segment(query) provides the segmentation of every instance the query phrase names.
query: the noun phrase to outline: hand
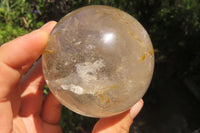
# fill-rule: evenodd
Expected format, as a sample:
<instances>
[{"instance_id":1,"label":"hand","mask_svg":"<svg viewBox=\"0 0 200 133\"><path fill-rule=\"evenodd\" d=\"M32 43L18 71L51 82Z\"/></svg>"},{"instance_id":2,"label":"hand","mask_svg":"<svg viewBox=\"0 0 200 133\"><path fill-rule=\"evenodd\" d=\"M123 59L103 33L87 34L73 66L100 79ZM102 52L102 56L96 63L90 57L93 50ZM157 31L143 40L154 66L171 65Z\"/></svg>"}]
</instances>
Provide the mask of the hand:
<instances>
[{"instance_id":1,"label":"hand","mask_svg":"<svg viewBox=\"0 0 200 133\"><path fill-rule=\"evenodd\" d=\"M48 39L48 35L54 26L55 26L56 22L51 22L39 29L24 36L18 38L5 44L0 47L0 132L3 133L61 133L61 127L57 124L59 123L61 106L59 102L55 99L51 93L49 93L43 102L43 91L42 89L45 84L40 61L35 64L27 74L27 71L32 65L40 56L46 45Z\"/></svg>"},{"instance_id":2,"label":"hand","mask_svg":"<svg viewBox=\"0 0 200 133\"><path fill-rule=\"evenodd\" d=\"M0 47L0 132L3 133L60 133L62 132L61 128L58 124L60 119L61 109L61 105L55 98L50 92L43 101L43 89L42 89L45 84L44 78L42 73L41 62L40 60L33 65L33 64L40 56L46 45L48 39L48 35L57 22L52 22L48 23L43 27L24 36L20 37L5 44ZM131 110L121 114L113 117L100 119L96 124L93 130L94 133L99 132L111 132L119 133L128 132L129 128L132 123L133 119L141 109L143 105L143 101L141 99L136 105L131 108ZM30 69L31 65L33 67ZM28 68L30 70L27 72Z\"/></svg>"}]
</instances>

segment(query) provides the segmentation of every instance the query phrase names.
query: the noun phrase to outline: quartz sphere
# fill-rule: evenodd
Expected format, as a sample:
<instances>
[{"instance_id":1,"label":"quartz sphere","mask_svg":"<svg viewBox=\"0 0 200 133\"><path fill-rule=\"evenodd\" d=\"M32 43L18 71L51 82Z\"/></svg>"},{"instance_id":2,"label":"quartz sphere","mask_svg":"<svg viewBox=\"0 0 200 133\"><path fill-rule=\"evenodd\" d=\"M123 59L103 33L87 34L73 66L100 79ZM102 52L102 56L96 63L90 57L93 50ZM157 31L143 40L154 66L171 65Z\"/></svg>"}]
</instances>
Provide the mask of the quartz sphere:
<instances>
[{"instance_id":1,"label":"quartz sphere","mask_svg":"<svg viewBox=\"0 0 200 133\"><path fill-rule=\"evenodd\" d=\"M47 85L58 100L65 106L75 112L90 117L107 117L118 114L127 110L137 102L145 93L150 83L152 77L154 65L154 57L152 44L147 32L137 20L123 11L112 7L94 5L96 6L87 6L76 10L68 14L62 18L51 32L48 43L43 53L42 60L43 71Z\"/></svg>"}]
</instances>

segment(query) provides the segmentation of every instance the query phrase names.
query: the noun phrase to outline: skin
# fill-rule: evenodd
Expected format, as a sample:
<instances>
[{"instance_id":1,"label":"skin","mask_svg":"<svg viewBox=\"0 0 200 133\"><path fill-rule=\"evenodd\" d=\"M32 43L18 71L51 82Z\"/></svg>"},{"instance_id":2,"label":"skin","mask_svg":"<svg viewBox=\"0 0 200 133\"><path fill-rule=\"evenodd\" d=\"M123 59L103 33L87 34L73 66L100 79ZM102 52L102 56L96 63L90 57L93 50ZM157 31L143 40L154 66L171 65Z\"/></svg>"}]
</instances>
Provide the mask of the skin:
<instances>
[{"instance_id":1,"label":"skin","mask_svg":"<svg viewBox=\"0 0 200 133\"><path fill-rule=\"evenodd\" d=\"M0 47L0 132L3 133L62 133L59 123L61 112L61 105L54 96L50 93L43 99L43 87L45 83L40 60L35 63L35 62L41 55L47 43L49 34L57 22L51 21L39 29L28 34L17 38L5 44ZM129 110L119 115L108 118L103 118L98 121L95 125L92 132L95 133L109 133L113 132L118 133L124 133L128 132L131 125L134 119L141 109L144 101L140 100Z\"/></svg>"}]
</instances>

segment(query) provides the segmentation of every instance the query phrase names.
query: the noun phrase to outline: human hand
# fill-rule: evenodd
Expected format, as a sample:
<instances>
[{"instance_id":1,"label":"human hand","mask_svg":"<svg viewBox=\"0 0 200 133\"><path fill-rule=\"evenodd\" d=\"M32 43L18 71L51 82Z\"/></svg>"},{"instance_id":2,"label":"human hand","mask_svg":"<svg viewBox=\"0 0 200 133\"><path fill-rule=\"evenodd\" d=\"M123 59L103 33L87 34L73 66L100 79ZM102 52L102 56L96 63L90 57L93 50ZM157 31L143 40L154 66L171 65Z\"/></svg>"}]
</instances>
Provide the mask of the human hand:
<instances>
[{"instance_id":1,"label":"human hand","mask_svg":"<svg viewBox=\"0 0 200 133\"><path fill-rule=\"evenodd\" d=\"M5 44L0 47L0 133L5 133L61 133L61 127L58 125L60 117L61 111L61 105L50 92L44 100L43 98L43 91L42 89L45 83L42 71L41 65L41 61L38 61L27 73L27 71L39 57L44 49L46 45L48 39L48 35L54 26L55 26L56 22L50 22L41 28L24 36L20 37ZM132 123L133 119L141 109L143 105L143 101L141 99L136 105L131 108L131 110L125 112L119 115L108 118L103 118L98 121L95 126L93 130L94 133L98 132L119 133L128 132L129 128Z\"/></svg>"},{"instance_id":2,"label":"human hand","mask_svg":"<svg viewBox=\"0 0 200 133\"><path fill-rule=\"evenodd\" d=\"M32 67L30 71L26 72L40 56L46 45L48 39L48 35L54 26L55 26L56 22L51 22L41 28L26 35L18 38L9 42L5 44L0 47L0 132L3 133L61 133L61 127L57 124L59 123L61 106L59 102L55 99L51 93L48 94L43 102L43 89L42 89L45 84L44 78L42 72L41 61L39 61Z\"/></svg>"}]
</instances>

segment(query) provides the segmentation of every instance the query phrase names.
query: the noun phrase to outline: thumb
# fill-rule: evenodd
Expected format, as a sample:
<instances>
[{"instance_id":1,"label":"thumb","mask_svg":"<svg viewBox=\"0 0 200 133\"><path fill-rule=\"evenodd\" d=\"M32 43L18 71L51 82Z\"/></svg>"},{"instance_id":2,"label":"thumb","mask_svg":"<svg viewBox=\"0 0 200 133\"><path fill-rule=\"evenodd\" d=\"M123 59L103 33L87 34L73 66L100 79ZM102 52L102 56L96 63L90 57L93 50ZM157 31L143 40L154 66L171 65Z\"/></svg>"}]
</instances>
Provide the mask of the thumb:
<instances>
[{"instance_id":1,"label":"thumb","mask_svg":"<svg viewBox=\"0 0 200 133\"><path fill-rule=\"evenodd\" d=\"M112 133L110 132L117 133L126 133L128 132L130 127L133 122L133 120L137 115L139 113L143 106L143 100L141 99L129 110L121 114L111 117L105 118L101 118L95 125L93 131L93 133Z\"/></svg>"}]
</instances>

